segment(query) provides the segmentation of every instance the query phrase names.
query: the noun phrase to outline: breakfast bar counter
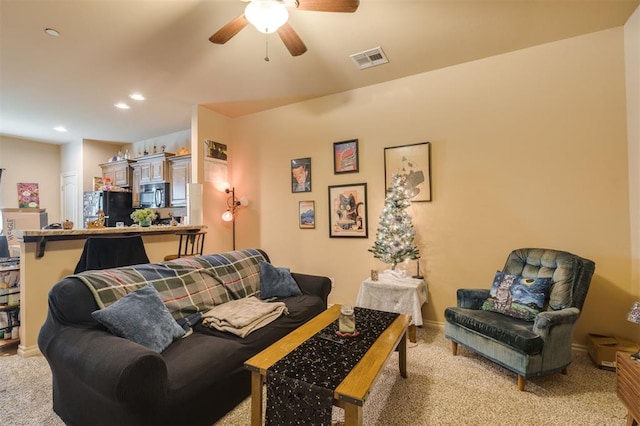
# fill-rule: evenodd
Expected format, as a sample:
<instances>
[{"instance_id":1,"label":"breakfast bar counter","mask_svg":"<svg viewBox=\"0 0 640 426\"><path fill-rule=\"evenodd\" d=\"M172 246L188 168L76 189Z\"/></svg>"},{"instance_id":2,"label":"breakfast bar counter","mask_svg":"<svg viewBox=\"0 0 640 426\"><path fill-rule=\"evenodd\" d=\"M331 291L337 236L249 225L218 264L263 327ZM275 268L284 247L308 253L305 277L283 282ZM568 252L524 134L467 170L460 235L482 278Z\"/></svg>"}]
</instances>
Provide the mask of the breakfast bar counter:
<instances>
[{"instance_id":1,"label":"breakfast bar counter","mask_svg":"<svg viewBox=\"0 0 640 426\"><path fill-rule=\"evenodd\" d=\"M112 236L138 234L145 235L172 234L178 231L197 231L204 227L200 225L186 225L174 226L162 225L143 227L134 225L129 227L111 227L84 229L52 229L32 230L14 231L19 240L29 243L34 242L38 243L37 257L43 257L47 241L78 239L85 239L90 236L107 235Z\"/></svg>"},{"instance_id":2,"label":"breakfast bar counter","mask_svg":"<svg viewBox=\"0 0 640 426\"><path fill-rule=\"evenodd\" d=\"M76 265L81 257L86 239L92 236L113 236L138 234L142 236L146 252L150 262L162 262L166 255L177 252L179 238L174 234L179 231L195 231L205 228L201 225L187 225L173 226L160 225L147 227L139 227L80 229L69 229L15 230L14 232L20 243L20 342L17 353L22 356L38 355L37 337L40 329L46 318L48 307L48 293L51 287L65 276L73 274Z\"/></svg>"}]
</instances>

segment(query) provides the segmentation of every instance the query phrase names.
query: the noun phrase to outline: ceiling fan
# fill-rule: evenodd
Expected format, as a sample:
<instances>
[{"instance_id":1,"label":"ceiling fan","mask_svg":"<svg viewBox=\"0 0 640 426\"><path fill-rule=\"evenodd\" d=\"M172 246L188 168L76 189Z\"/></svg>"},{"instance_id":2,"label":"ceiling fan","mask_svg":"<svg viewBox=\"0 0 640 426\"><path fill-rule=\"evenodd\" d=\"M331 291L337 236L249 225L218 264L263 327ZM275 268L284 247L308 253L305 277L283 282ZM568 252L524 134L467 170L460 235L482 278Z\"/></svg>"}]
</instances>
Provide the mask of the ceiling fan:
<instances>
[{"instance_id":1,"label":"ceiling fan","mask_svg":"<svg viewBox=\"0 0 640 426\"><path fill-rule=\"evenodd\" d=\"M212 43L223 44L228 41L250 23L254 25L258 31L268 34L276 31L292 56L299 56L306 52L307 48L293 28L287 23L288 15L287 8L294 8L299 10L329 12L336 12L351 13L356 11L359 5L360 0L241 0L248 3L243 14L228 23L209 38Z\"/></svg>"}]
</instances>

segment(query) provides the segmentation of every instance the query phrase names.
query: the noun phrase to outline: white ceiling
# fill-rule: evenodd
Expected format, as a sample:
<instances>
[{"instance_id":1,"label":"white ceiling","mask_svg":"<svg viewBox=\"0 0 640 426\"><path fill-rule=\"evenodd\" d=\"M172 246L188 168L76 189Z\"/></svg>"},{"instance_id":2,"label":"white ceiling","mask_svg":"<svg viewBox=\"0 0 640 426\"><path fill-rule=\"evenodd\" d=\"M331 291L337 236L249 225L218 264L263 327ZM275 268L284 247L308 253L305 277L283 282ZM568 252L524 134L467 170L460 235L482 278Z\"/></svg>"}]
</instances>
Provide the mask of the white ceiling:
<instances>
[{"instance_id":1,"label":"white ceiling","mask_svg":"<svg viewBox=\"0 0 640 426\"><path fill-rule=\"evenodd\" d=\"M269 62L264 61L267 37L248 26L223 46L210 43L207 39L227 22L243 13L245 4L239 0L0 0L0 134L54 143L92 139L125 142L135 142L189 128L192 105L202 104L230 118L306 99L322 96L591 32L623 25L639 4L638 0L363 0L354 14L291 11L289 21L309 49L304 55L292 58L276 34L268 36ZM348 56L381 45L390 63L360 71ZM135 102L126 98L132 90L145 94L147 101ZM120 100L132 104L131 110L117 110L113 105ZM55 38L43 33L47 26L59 30L60 36ZM51 128L62 124L70 130L60 134Z\"/></svg>"}]
</instances>

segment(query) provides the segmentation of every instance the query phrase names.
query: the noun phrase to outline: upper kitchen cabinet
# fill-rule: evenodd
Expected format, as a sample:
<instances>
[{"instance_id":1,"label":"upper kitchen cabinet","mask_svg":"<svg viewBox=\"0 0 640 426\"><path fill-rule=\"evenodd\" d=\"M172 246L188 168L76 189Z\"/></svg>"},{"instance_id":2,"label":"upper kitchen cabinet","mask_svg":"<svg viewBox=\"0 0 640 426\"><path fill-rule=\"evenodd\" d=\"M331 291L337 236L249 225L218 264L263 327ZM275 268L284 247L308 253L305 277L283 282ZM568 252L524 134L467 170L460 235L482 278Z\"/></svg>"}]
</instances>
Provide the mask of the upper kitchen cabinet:
<instances>
[{"instance_id":1,"label":"upper kitchen cabinet","mask_svg":"<svg viewBox=\"0 0 640 426\"><path fill-rule=\"evenodd\" d=\"M176 207L187 206L187 188L189 183L191 183L191 155L186 155L176 156L169 159L171 178L171 206Z\"/></svg>"},{"instance_id":2,"label":"upper kitchen cabinet","mask_svg":"<svg viewBox=\"0 0 640 426\"><path fill-rule=\"evenodd\" d=\"M128 187L131 185L132 171L130 164L134 161L126 159L101 164L103 181L106 183L109 182L113 185L121 187Z\"/></svg>"},{"instance_id":3,"label":"upper kitchen cabinet","mask_svg":"<svg viewBox=\"0 0 640 426\"><path fill-rule=\"evenodd\" d=\"M175 154L163 153L152 154L136 158L140 169L140 184L144 184L164 182L169 180L167 173L167 158L173 157Z\"/></svg>"},{"instance_id":4,"label":"upper kitchen cabinet","mask_svg":"<svg viewBox=\"0 0 640 426\"><path fill-rule=\"evenodd\" d=\"M132 203L134 208L140 208L140 188L141 166L138 162L131 165L132 173L132 183L131 187L132 193Z\"/></svg>"}]
</instances>

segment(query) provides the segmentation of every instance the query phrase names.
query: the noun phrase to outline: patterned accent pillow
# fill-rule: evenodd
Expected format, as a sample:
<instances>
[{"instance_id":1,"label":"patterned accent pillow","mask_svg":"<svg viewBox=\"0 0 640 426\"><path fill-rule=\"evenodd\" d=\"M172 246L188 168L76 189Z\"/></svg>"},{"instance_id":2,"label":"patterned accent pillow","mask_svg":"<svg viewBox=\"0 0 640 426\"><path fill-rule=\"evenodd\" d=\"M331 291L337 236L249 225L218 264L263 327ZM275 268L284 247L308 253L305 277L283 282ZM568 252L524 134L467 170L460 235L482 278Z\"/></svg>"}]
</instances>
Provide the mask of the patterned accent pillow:
<instances>
[{"instance_id":1,"label":"patterned accent pillow","mask_svg":"<svg viewBox=\"0 0 640 426\"><path fill-rule=\"evenodd\" d=\"M517 275L512 275L497 271L490 291L490 295L484 302L481 308L484 310L498 312L513 317L529 321L533 321L536 317L543 309L548 299L553 280L550 278L527 278Z\"/></svg>"},{"instance_id":2,"label":"patterned accent pillow","mask_svg":"<svg viewBox=\"0 0 640 426\"><path fill-rule=\"evenodd\" d=\"M162 301L156 289L151 285L147 285L119 299L114 303L105 308L93 312L92 316L111 331L114 335L125 338L159 353L165 349L175 340L183 336L186 332L173 318Z\"/></svg>"}]
</instances>

